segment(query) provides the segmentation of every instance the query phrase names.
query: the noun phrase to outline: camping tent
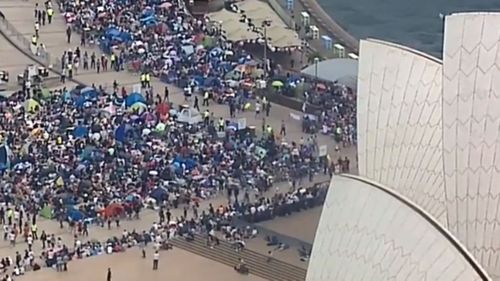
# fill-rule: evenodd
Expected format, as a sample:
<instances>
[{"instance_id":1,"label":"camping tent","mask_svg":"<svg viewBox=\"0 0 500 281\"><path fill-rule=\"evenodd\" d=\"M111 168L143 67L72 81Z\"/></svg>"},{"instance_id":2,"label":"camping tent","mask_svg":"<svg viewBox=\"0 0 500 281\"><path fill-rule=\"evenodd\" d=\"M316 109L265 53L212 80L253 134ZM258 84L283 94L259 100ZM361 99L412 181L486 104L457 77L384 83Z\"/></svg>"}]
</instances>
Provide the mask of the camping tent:
<instances>
[{"instance_id":1,"label":"camping tent","mask_svg":"<svg viewBox=\"0 0 500 281\"><path fill-rule=\"evenodd\" d=\"M44 218L48 219L52 219L53 217L53 210L49 205L45 205L47 206L43 207L41 211L40 210L40 215Z\"/></svg>"},{"instance_id":2,"label":"camping tent","mask_svg":"<svg viewBox=\"0 0 500 281\"><path fill-rule=\"evenodd\" d=\"M95 88L91 87L86 87L80 90L80 94L87 100L96 100L98 96L97 90Z\"/></svg>"},{"instance_id":3,"label":"camping tent","mask_svg":"<svg viewBox=\"0 0 500 281\"><path fill-rule=\"evenodd\" d=\"M85 216L84 213L72 206L71 206L66 209L66 213L68 218L68 220L74 221L78 221L83 220Z\"/></svg>"},{"instance_id":4,"label":"camping tent","mask_svg":"<svg viewBox=\"0 0 500 281\"><path fill-rule=\"evenodd\" d=\"M39 102L34 99L30 99L25 102L25 110L29 112L33 112L40 108L40 106Z\"/></svg>"},{"instance_id":5,"label":"camping tent","mask_svg":"<svg viewBox=\"0 0 500 281\"><path fill-rule=\"evenodd\" d=\"M104 209L104 216L107 217L112 217L121 215L124 211L124 206L123 208L122 204L116 203L112 203Z\"/></svg>"},{"instance_id":6,"label":"camping tent","mask_svg":"<svg viewBox=\"0 0 500 281\"><path fill-rule=\"evenodd\" d=\"M128 107L130 107L136 103L138 102L145 103L146 103L146 100L143 95L137 92L133 92L135 93L132 93L128 96L127 97L125 101L125 105Z\"/></svg>"},{"instance_id":7,"label":"camping tent","mask_svg":"<svg viewBox=\"0 0 500 281\"><path fill-rule=\"evenodd\" d=\"M167 195L167 191L164 188L158 187L151 191L150 196L151 197L157 201L155 202L160 202L166 199Z\"/></svg>"}]
</instances>

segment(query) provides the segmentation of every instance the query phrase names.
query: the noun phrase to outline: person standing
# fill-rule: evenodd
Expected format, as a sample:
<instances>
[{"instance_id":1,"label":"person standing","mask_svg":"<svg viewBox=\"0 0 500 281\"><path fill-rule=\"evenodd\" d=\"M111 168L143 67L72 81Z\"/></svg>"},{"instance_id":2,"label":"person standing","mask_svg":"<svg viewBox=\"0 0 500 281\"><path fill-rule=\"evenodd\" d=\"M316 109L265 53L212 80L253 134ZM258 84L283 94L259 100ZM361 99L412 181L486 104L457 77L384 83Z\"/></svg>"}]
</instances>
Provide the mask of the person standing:
<instances>
[{"instance_id":1,"label":"person standing","mask_svg":"<svg viewBox=\"0 0 500 281\"><path fill-rule=\"evenodd\" d=\"M199 101L197 96L195 96L194 103L194 109L198 110L199 112L201 111L199 105Z\"/></svg>"},{"instance_id":2,"label":"person standing","mask_svg":"<svg viewBox=\"0 0 500 281\"><path fill-rule=\"evenodd\" d=\"M71 38L72 32L71 27L69 24L66 29L67 43L70 44L71 42Z\"/></svg>"},{"instance_id":3,"label":"person standing","mask_svg":"<svg viewBox=\"0 0 500 281\"><path fill-rule=\"evenodd\" d=\"M201 105L205 106L209 106L209 98L210 96L207 90L206 92L205 90L203 98L203 104Z\"/></svg>"},{"instance_id":4,"label":"person standing","mask_svg":"<svg viewBox=\"0 0 500 281\"><path fill-rule=\"evenodd\" d=\"M54 10L50 7L48 8L47 9L47 19L49 24L51 24L54 12Z\"/></svg>"},{"instance_id":5,"label":"person standing","mask_svg":"<svg viewBox=\"0 0 500 281\"><path fill-rule=\"evenodd\" d=\"M111 281L112 279L112 275L111 268L108 268L107 272L107 276L106 281Z\"/></svg>"},{"instance_id":6,"label":"person standing","mask_svg":"<svg viewBox=\"0 0 500 281\"><path fill-rule=\"evenodd\" d=\"M153 256L153 270L158 270L159 257L159 253L158 250L156 250Z\"/></svg>"},{"instance_id":7,"label":"person standing","mask_svg":"<svg viewBox=\"0 0 500 281\"><path fill-rule=\"evenodd\" d=\"M280 136L286 136L286 125L284 120L283 119L281 123Z\"/></svg>"},{"instance_id":8,"label":"person standing","mask_svg":"<svg viewBox=\"0 0 500 281\"><path fill-rule=\"evenodd\" d=\"M46 20L47 14L45 10L42 10L41 15L41 22L44 27L46 23Z\"/></svg>"}]
</instances>

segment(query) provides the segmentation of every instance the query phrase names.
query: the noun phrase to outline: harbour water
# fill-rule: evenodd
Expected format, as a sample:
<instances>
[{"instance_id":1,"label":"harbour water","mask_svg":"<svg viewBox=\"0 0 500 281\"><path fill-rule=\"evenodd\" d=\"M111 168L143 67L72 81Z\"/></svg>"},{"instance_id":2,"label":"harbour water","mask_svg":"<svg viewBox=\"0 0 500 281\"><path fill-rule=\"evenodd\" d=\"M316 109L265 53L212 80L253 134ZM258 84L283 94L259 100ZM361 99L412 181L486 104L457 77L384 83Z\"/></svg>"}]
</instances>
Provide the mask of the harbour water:
<instances>
[{"instance_id":1,"label":"harbour water","mask_svg":"<svg viewBox=\"0 0 500 281\"><path fill-rule=\"evenodd\" d=\"M445 14L454 12L473 11L500 11L500 1L496 0L421 0L417 1L401 0L317 0L326 12L356 38L377 38L406 45L419 50L424 51L441 58L442 42L442 33L443 23L439 16L440 13Z\"/></svg>"}]
</instances>

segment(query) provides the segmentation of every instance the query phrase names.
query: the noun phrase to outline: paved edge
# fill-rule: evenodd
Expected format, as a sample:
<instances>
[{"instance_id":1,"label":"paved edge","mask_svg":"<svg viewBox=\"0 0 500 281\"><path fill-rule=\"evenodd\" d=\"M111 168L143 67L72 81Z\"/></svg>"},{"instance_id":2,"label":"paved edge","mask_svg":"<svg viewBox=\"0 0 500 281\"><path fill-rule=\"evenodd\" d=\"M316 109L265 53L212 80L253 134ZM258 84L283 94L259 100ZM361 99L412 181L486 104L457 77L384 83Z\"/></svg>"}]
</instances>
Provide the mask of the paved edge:
<instances>
[{"instance_id":1,"label":"paved edge","mask_svg":"<svg viewBox=\"0 0 500 281\"><path fill-rule=\"evenodd\" d=\"M316 0L298 0L304 7L307 12L320 24L322 28L332 35L337 39L343 43L352 51L357 54L359 54L359 40L350 34L339 24L331 17L329 16Z\"/></svg>"},{"instance_id":2,"label":"paved edge","mask_svg":"<svg viewBox=\"0 0 500 281\"><path fill-rule=\"evenodd\" d=\"M47 64L45 63L39 58L32 53L31 50L29 51L23 48L17 43L5 32L1 22L2 21L9 23L7 19L0 19L0 35L4 37L14 48L35 62L39 65L44 67L48 69L59 76L63 75L62 74L61 72L52 68L49 68ZM74 78L67 78L68 80L77 84L88 86L84 83ZM13 31L17 32L17 29Z\"/></svg>"}]
</instances>

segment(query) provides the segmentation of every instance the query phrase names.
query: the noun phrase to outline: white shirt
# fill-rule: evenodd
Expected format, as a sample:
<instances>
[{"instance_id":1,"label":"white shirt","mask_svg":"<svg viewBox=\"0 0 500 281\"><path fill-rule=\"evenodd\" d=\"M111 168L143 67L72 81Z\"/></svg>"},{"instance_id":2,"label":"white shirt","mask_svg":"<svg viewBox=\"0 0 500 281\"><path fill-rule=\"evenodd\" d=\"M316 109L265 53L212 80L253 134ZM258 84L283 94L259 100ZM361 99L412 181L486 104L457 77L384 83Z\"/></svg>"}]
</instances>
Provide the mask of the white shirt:
<instances>
[{"instance_id":1,"label":"white shirt","mask_svg":"<svg viewBox=\"0 0 500 281\"><path fill-rule=\"evenodd\" d=\"M154 261L155 260L159 260L159 253L157 253L155 252L153 256Z\"/></svg>"}]
</instances>

